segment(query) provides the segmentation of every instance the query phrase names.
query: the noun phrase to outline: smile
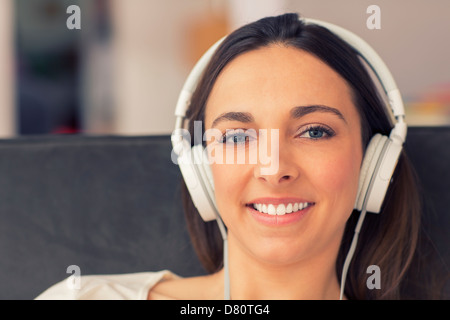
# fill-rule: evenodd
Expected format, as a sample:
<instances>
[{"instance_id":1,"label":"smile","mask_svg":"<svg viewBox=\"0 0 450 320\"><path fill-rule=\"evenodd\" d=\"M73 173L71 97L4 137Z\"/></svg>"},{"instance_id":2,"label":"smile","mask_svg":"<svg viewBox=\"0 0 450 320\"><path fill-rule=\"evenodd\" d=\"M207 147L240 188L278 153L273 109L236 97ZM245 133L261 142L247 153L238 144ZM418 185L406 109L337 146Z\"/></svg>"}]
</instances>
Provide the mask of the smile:
<instances>
[{"instance_id":1,"label":"smile","mask_svg":"<svg viewBox=\"0 0 450 320\"><path fill-rule=\"evenodd\" d=\"M314 204L315 203L303 202L298 202L300 203L294 202L296 203L281 204L275 205L277 204L269 204L255 203L251 204L252 207L259 212L271 215L283 215L297 212L305 209L310 206Z\"/></svg>"}]
</instances>

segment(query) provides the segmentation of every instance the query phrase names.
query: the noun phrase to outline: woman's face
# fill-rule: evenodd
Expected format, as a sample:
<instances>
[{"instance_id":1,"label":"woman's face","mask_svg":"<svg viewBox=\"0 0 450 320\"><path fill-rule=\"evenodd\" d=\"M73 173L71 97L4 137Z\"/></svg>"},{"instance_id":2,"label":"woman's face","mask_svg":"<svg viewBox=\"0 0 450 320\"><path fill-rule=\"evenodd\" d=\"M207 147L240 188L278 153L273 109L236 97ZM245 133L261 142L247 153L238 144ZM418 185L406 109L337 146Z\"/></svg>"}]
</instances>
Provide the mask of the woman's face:
<instances>
[{"instance_id":1,"label":"woman's face","mask_svg":"<svg viewBox=\"0 0 450 320\"><path fill-rule=\"evenodd\" d=\"M223 144L219 140L207 142L209 148L213 147L227 155L234 150L234 161L215 161L211 166L214 181L217 206L228 229L228 237L238 244L241 250L258 260L277 265L298 262L339 248L346 221L353 210L357 190L362 154L361 130L358 112L352 101L350 88L341 76L319 59L304 51L291 47L273 45L240 55L228 64L219 76L210 94L205 111L205 129L218 129L223 134L228 133ZM252 161L249 155L267 151L271 164L259 154L256 161ZM245 161L239 161L236 155L245 151ZM278 133L278 137L272 141L271 134ZM276 157L270 157L271 150ZM303 203L308 205L302 210ZM269 166L277 170L268 170Z\"/></svg>"}]
</instances>

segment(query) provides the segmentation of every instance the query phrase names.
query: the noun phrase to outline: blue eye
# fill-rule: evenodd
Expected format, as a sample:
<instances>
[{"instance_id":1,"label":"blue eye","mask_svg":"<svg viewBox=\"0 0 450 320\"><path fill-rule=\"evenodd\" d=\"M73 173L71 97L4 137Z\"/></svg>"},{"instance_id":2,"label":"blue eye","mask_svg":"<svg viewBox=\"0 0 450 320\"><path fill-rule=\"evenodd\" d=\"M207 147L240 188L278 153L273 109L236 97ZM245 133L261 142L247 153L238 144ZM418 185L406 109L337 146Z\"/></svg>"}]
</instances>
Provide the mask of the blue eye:
<instances>
[{"instance_id":1,"label":"blue eye","mask_svg":"<svg viewBox=\"0 0 450 320\"><path fill-rule=\"evenodd\" d=\"M253 139L248 133L246 133L242 130L232 130L228 131L227 129L227 132L223 135L222 136L221 143L223 143L235 145L246 144L244 143L248 142Z\"/></svg>"},{"instance_id":2,"label":"blue eye","mask_svg":"<svg viewBox=\"0 0 450 320\"><path fill-rule=\"evenodd\" d=\"M307 129L303 131L299 137L313 139L311 140L316 140L320 139L329 138L335 135L335 134L332 130L320 125L312 125L307 128Z\"/></svg>"}]
</instances>

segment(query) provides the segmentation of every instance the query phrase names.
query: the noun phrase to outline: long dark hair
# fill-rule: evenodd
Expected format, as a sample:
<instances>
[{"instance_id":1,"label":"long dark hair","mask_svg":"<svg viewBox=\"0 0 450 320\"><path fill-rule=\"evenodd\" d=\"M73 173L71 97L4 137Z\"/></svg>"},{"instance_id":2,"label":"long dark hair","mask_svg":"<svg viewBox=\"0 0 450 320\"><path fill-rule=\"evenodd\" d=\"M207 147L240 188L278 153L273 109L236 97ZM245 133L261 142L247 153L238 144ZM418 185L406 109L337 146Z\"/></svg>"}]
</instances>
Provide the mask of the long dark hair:
<instances>
[{"instance_id":1,"label":"long dark hair","mask_svg":"<svg viewBox=\"0 0 450 320\"><path fill-rule=\"evenodd\" d=\"M368 214L361 231L357 248L348 272L344 295L350 299L437 298L435 290L427 290L423 282L430 283L430 278L418 278L419 271L423 271L418 249L421 238L421 203L417 185L417 176L405 152L402 152L383 206L380 215ZM193 136L193 120L204 121L205 108L209 95L218 76L225 66L240 54L274 44L279 44L300 49L317 57L341 75L352 89L352 99L359 113L362 132L362 143L365 150L372 136L377 133L388 135L392 126L389 116L374 83L355 50L341 39L325 28L315 25L305 25L295 13L262 19L244 26L231 33L218 48L207 67L192 98L187 115L190 121L189 130ZM194 248L206 271L210 273L217 272L223 265L222 252L222 240L216 223L204 223L194 205L184 182L182 180L182 196L187 224ZM339 280L343 264L350 245L359 212L354 210L347 223L336 262L336 272ZM369 265L377 265L381 272L381 290L367 288L366 281L368 277L367 270ZM416 289L420 287L420 295L416 295Z\"/></svg>"}]
</instances>

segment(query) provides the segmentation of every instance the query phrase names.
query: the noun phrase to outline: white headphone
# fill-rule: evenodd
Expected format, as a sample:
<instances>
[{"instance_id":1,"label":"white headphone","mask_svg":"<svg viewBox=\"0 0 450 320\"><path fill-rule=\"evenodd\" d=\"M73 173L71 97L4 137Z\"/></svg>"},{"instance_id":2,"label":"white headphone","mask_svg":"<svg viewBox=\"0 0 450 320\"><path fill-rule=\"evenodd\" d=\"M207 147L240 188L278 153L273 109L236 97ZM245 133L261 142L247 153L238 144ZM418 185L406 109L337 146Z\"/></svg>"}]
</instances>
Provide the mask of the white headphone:
<instances>
[{"instance_id":1,"label":"white headphone","mask_svg":"<svg viewBox=\"0 0 450 320\"><path fill-rule=\"evenodd\" d=\"M352 46L367 63L377 77L388 98L390 110L396 121L395 125L388 136L376 134L372 137L366 149L365 155L361 166L358 191L354 208L362 213L355 230L355 236L348 256L344 268L342 280L345 285L345 277L348 267L366 211L374 213L379 213L400 155L407 131L407 126L404 121L405 113L401 95L389 70L377 53L363 39L351 32L338 26L318 20L300 18L306 24L315 24L326 28ZM186 112L190 104L191 97L196 88L202 73L216 50L225 37L214 44L200 59L190 73L180 93L175 111L176 121L175 129L172 135L173 152L176 156L185 182L194 204L204 221L221 220L215 202L213 177L207 160L206 150L200 143L192 147L182 136L188 131L184 128ZM225 241L226 234L222 223L218 223ZM343 285L341 285L341 299L343 291Z\"/></svg>"}]
</instances>

